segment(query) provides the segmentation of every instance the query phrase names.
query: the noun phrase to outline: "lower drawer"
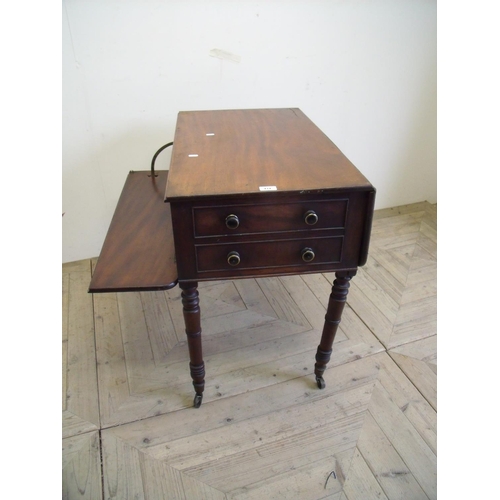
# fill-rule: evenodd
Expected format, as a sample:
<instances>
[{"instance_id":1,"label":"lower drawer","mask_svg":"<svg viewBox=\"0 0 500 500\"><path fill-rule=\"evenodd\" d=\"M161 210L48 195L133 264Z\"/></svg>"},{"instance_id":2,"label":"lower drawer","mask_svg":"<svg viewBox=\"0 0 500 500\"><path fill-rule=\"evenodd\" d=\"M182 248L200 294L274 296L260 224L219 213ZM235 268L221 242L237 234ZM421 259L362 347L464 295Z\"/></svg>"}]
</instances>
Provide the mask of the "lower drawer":
<instances>
[{"instance_id":1,"label":"lower drawer","mask_svg":"<svg viewBox=\"0 0 500 500\"><path fill-rule=\"evenodd\" d=\"M300 267L314 266L318 264L333 264L341 262L344 236L328 236L330 237L309 238L289 240L240 242L232 243L196 245L197 272L207 272L237 269L257 269L274 268L295 266Z\"/></svg>"}]
</instances>

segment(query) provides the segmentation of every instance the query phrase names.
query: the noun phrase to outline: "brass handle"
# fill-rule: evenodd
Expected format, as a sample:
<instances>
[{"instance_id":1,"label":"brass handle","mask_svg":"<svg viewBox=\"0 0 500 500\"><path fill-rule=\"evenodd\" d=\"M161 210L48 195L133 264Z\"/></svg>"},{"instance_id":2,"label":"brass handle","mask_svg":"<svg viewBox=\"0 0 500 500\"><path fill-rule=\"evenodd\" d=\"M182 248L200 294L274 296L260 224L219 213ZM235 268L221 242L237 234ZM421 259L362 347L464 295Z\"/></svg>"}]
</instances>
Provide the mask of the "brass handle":
<instances>
[{"instance_id":1,"label":"brass handle","mask_svg":"<svg viewBox=\"0 0 500 500\"><path fill-rule=\"evenodd\" d=\"M225 222L227 228L232 229L236 229L239 225L239 219L236 215L232 214L231 214L226 217Z\"/></svg>"},{"instance_id":2,"label":"brass handle","mask_svg":"<svg viewBox=\"0 0 500 500\"><path fill-rule=\"evenodd\" d=\"M232 266L236 266L239 265L240 261L240 256L238 252L234 251L233 251L228 254L227 259L228 264Z\"/></svg>"},{"instance_id":3,"label":"brass handle","mask_svg":"<svg viewBox=\"0 0 500 500\"><path fill-rule=\"evenodd\" d=\"M317 223L319 219L318 215L312 210L308 210L304 215L304 219L305 223L309 225L313 225Z\"/></svg>"},{"instance_id":4,"label":"brass handle","mask_svg":"<svg viewBox=\"0 0 500 500\"><path fill-rule=\"evenodd\" d=\"M301 253L302 259L305 262L310 262L314 260L315 256L315 255L314 251L310 248L304 248Z\"/></svg>"}]
</instances>

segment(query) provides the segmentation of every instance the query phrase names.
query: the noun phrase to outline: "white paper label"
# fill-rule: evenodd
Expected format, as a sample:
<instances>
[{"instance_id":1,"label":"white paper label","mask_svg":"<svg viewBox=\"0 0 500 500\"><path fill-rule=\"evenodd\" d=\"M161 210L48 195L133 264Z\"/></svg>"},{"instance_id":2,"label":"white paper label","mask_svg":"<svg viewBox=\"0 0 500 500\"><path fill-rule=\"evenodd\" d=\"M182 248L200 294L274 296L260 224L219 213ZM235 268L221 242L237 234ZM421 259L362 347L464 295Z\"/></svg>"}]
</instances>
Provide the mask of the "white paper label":
<instances>
[{"instance_id":1,"label":"white paper label","mask_svg":"<svg viewBox=\"0 0 500 500\"><path fill-rule=\"evenodd\" d=\"M277 187L275 186L260 186L259 189L261 191L277 191Z\"/></svg>"}]
</instances>

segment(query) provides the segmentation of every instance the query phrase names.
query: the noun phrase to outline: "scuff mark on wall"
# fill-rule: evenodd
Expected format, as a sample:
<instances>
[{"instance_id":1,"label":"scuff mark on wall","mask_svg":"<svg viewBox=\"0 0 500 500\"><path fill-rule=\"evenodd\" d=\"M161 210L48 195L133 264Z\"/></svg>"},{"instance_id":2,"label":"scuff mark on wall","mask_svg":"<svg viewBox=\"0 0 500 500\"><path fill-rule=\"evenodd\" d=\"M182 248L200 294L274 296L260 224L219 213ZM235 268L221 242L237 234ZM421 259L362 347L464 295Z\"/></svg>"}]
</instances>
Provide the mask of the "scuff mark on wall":
<instances>
[{"instance_id":1,"label":"scuff mark on wall","mask_svg":"<svg viewBox=\"0 0 500 500\"><path fill-rule=\"evenodd\" d=\"M241 59L241 56L219 49L213 49L209 51L209 56L214 57L225 60L228 60L236 63L240 63Z\"/></svg>"}]
</instances>

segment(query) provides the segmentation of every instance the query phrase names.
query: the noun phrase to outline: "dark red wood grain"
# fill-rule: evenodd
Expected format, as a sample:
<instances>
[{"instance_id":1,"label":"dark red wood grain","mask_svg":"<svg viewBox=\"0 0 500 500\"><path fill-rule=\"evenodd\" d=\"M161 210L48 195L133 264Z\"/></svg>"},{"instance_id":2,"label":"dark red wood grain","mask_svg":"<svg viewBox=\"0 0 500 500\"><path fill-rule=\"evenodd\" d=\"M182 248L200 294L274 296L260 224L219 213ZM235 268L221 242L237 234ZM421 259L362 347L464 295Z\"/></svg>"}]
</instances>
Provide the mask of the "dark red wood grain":
<instances>
[{"instance_id":1,"label":"dark red wood grain","mask_svg":"<svg viewBox=\"0 0 500 500\"><path fill-rule=\"evenodd\" d=\"M260 191L260 186L275 186L278 193L303 193L342 189L371 189L371 184L341 151L299 108L281 108L277 109L252 109L179 112L171 159L170 174L166 195L169 200L188 198L256 194L266 195Z\"/></svg>"},{"instance_id":2,"label":"dark red wood grain","mask_svg":"<svg viewBox=\"0 0 500 500\"><path fill-rule=\"evenodd\" d=\"M101 251L89 288L90 293L129 291L148 291L169 289L177 284L177 273L170 207L170 203L164 203L164 193L169 171L156 171L157 177L152 178L150 171L132 171L128 175Z\"/></svg>"}]
</instances>

